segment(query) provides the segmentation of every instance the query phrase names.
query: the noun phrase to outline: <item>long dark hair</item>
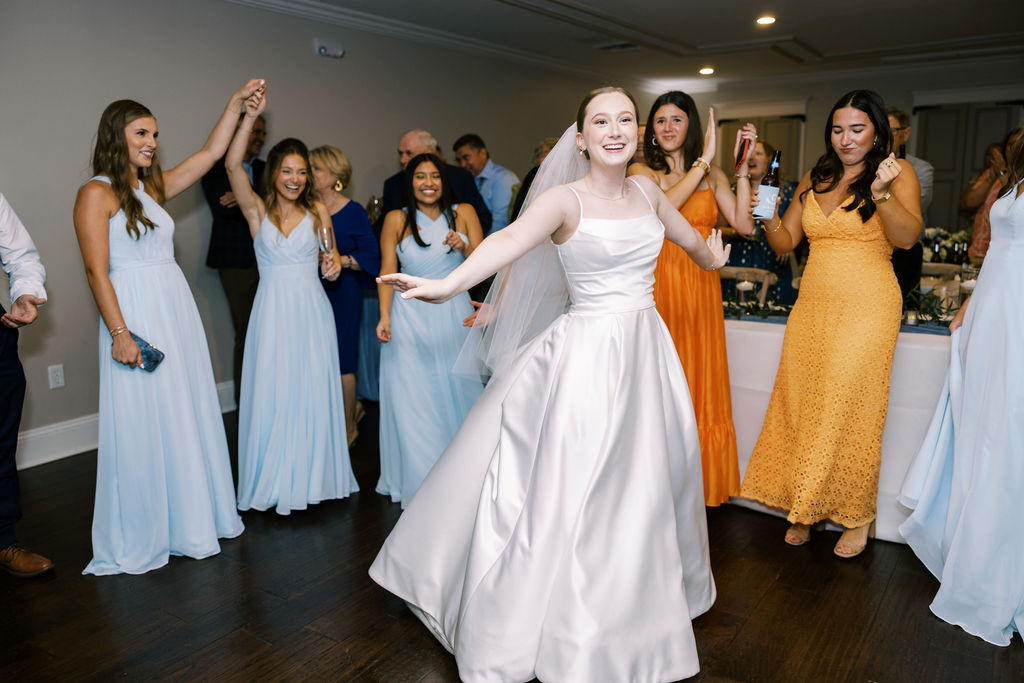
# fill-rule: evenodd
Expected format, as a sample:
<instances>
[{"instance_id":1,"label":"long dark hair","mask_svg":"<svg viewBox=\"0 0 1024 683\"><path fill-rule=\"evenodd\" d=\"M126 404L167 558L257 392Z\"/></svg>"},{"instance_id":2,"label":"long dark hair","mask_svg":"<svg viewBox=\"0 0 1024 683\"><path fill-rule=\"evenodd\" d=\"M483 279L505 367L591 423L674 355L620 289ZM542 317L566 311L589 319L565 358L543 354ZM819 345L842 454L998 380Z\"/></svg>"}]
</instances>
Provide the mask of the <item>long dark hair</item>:
<instances>
[{"instance_id":1,"label":"long dark hair","mask_svg":"<svg viewBox=\"0 0 1024 683\"><path fill-rule=\"evenodd\" d=\"M688 169L690 164L702 153L703 142L702 125L700 116L693 98L682 91L669 91L659 96L652 105L647 121L643 144L646 163L654 170L668 174L670 169L664 150L655 143L654 120L657 110L668 104L674 105L683 111L688 119L686 135L682 147L684 169Z\"/></svg>"},{"instance_id":2,"label":"long dark hair","mask_svg":"<svg viewBox=\"0 0 1024 683\"><path fill-rule=\"evenodd\" d=\"M447 221L450 230L455 230L455 214L454 209L456 202L448 179L444 162L436 155L432 153L422 153L412 158L405 167L403 187L403 193L406 217L404 231L409 231L417 244L421 247L426 247L430 244L423 241L416 220L417 206L413 189L413 177L418 167L424 163L429 162L433 164L439 172L441 184L440 208Z\"/></svg>"},{"instance_id":3,"label":"long dark hair","mask_svg":"<svg viewBox=\"0 0 1024 683\"><path fill-rule=\"evenodd\" d=\"M1010 193L1024 177L1024 127L1019 127L1009 132L1004 140L1003 147L1003 152L1008 173L1004 191L1000 196Z\"/></svg>"},{"instance_id":4,"label":"long dark hair","mask_svg":"<svg viewBox=\"0 0 1024 683\"><path fill-rule=\"evenodd\" d=\"M118 100L107 106L101 116L91 161L93 174L107 176L118 202L126 217L126 230L131 237L138 239L142 235L137 225L141 223L147 231L156 227L152 220L145 216L142 205L133 192L134 180L149 181L149 185L155 190L159 203L166 201L161 168L155 153L150 168L139 168L137 178L128 178L131 174L125 129L131 122L144 117L154 117L148 108L132 100Z\"/></svg>"},{"instance_id":5,"label":"long dark hair","mask_svg":"<svg viewBox=\"0 0 1024 683\"><path fill-rule=\"evenodd\" d=\"M888 157L892 138L884 103L880 95L870 90L854 90L842 96L830 111L824 131L825 153L817 161L810 175L811 187L800 195L801 203L810 189L819 194L829 192L837 186L843 174L842 163L833 147L831 138L834 115L839 110L849 106L866 113L874 128L875 134L873 145L864 158L865 165L863 170L850 184L849 188L853 196L850 202L841 208L847 211L857 210L862 220L866 222L875 214L876 206L871 199L871 187L879 164Z\"/></svg>"},{"instance_id":6,"label":"long dark hair","mask_svg":"<svg viewBox=\"0 0 1024 683\"><path fill-rule=\"evenodd\" d=\"M277 226L281 224L275 181L286 157L290 155L296 155L301 157L306 165L307 176L305 185L295 203L309 212L312 217L314 228L319 228L321 224L320 214L315 207L316 198L308 149L304 143L295 138L286 138L274 145L269 151L263 177L264 204L271 221Z\"/></svg>"}]
</instances>

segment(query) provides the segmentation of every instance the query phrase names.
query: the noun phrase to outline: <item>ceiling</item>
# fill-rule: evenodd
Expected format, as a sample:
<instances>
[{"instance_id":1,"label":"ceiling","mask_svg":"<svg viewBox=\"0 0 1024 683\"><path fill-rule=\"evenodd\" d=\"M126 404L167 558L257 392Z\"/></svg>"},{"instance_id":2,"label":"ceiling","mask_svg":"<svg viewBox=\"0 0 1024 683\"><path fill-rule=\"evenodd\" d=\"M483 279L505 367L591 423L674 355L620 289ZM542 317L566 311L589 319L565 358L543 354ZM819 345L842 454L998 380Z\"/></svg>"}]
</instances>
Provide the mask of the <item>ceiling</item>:
<instances>
[{"instance_id":1,"label":"ceiling","mask_svg":"<svg viewBox=\"0 0 1024 683\"><path fill-rule=\"evenodd\" d=\"M433 44L610 82L619 79L647 85L652 92L678 86L693 92L714 90L720 84L769 79L795 80L827 78L829 72L916 66L1024 54L1024 0L860 0L850 3L823 0L723 0L698 2L677 0L394 0L227 0L232 2L399 38ZM754 20L764 12L778 17L772 26L758 26ZM698 76L699 67L713 66L713 76ZM1010 79L1023 80L1023 74L1006 74Z\"/></svg>"}]
</instances>

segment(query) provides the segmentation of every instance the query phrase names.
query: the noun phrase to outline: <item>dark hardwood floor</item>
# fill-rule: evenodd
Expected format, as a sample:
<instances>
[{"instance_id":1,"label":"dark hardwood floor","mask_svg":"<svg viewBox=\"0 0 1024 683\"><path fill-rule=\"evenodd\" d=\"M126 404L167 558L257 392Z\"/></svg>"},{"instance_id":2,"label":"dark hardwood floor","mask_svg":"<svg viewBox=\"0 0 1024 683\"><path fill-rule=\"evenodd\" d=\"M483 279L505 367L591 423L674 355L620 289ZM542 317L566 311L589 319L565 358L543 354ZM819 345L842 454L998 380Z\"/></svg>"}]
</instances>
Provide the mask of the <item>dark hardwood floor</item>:
<instances>
[{"instance_id":1,"label":"dark hardwood floor","mask_svg":"<svg viewBox=\"0 0 1024 683\"><path fill-rule=\"evenodd\" d=\"M96 456L94 451L21 472L24 519L17 529L22 542L54 559L58 568L50 576L22 580L0 572L0 681L48 681L172 679L242 681L312 680L399 683L458 681L454 660L398 600L375 585L365 572L401 510L373 490L377 475L376 412L371 405L352 459L363 491L346 500L323 503L287 517L257 512L245 513L246 532L239 538L223 542L221 554L201 561L173 557L168 566L141 576L87 577L80 573L91 557L90 535ZM1024 681L1024 646L1018 637L1007 649L993 646L933 617L927 608L938 584L905 546L875 541L861 557L846 562L832 556L835 533L821 533L805 547L792 548L783 544L784 521L735 507L708 510L713 565L719 596L712 610L694 621L702 668L693 681L842 681L857 682L950 681ZM225 416L230 440L236 431L235 414Z\"/></svg>"}]
</instances>

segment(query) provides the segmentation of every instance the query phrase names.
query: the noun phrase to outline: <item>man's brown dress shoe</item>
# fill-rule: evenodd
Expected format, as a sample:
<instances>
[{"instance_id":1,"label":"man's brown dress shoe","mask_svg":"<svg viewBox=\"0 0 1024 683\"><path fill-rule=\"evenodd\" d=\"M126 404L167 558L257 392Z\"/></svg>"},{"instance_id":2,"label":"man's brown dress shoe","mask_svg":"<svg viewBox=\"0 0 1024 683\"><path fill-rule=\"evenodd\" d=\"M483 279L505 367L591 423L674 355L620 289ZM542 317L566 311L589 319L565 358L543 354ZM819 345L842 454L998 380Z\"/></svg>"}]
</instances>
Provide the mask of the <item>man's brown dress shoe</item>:
<instances>
[{"instance_id":1,"label":"man's brown dress shoe","mask_svg":"<svg viewBox=\"0 0 1024 683\"><path fill-rule=\"evenodd\" d=\"M0 567L13 575L21 577L29 577L42 574L53 569L52 561L17 544L13 544L0 550Z\"/></svg>"}]
</instances>

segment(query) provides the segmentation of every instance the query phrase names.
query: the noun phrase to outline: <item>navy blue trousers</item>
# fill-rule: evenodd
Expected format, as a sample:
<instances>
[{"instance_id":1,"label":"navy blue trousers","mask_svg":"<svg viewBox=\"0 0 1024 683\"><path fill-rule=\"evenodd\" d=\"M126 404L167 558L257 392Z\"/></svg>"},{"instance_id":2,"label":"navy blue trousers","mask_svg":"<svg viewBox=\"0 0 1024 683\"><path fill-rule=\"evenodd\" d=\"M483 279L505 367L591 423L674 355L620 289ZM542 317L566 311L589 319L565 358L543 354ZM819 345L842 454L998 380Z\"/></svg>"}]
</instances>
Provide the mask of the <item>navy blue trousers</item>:
<instances>
[{"instance_id":1,"label":"navy blue trousers","mask_svg":"<svg viewBox=\"0 0 1024 683\"><path fill-rule=\"evenodd\" d=\"M0 324L0 550L17 541L12 525L22 517L18 501L18 481L15 455L26 387L25 375L17 351L18 331ZM0 305L0 315L5 310Z\"/></svg>"}]
</instances>

